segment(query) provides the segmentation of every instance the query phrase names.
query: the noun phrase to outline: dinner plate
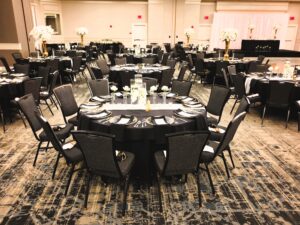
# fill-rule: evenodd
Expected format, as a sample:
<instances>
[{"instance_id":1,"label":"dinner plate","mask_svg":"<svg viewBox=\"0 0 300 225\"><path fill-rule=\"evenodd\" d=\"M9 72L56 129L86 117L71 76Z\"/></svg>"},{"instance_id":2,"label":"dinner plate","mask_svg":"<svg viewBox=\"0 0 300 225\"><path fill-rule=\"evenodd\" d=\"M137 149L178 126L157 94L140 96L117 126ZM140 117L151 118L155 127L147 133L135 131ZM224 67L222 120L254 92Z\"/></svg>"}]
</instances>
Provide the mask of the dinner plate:
<instances>
[{"instance_id":1,"label":"dinner plate","mask_svg":"<svg viewBox=\"0 0 300 225\"><path fill-rule=\"evenodd\" d=\"M95 114L87 114L88 117L92 119L98 120L99 119L104 119L110 117L112 113L111 112L106 110L103 110Z\"/></svg>"},{"instance_id":2,"label":"dinner plate","mask_svg":"<svg viewBox=\"0 0 300 225\"><path fill-rule=\"evenodd\" d=\"M155 124L154 122L155 118L159 119L163 117L164 122L166 122L166 124L174 124L175 120L174 118L167 116L157 116L153 117L149 117L145 119L145 122L150 125L165 125L165 123L161 124L157 124L157 120Z\"/></svg>"},{"instance_id":3,"label":"dinner plate","mask_svg":"<svg viewBox=\"0 0 300 225\"><path fill-rule=\"evenodd\" d=\"M126 125L130 125L134 124L138 121L137 117L129 115L122 115L118 116L114 116L108 121L112 124ZM126 120L128 119L129 119L127 123Z\"/></svg>"},{"instance_id":4,"label":"dinner plate","mask_svg":"<svg viewBox=\"0 0 300 225\"><path fill-rule=\"evenodd\" d=\"M103 96L94 96L90 98L90 101L93 102L100 102L101 103L110 101L110 98L107 98Z\"/></svg>"},{"instance_id":5,"label":"dinner plate","mask_svg":"<svg viewBox=\"0 0 300 225\"><path fill-rule=\"evenodd\" d=\"M182 118L194 118L198 116L199 116L200 113L193 113L190 111L186 111L179 109L175 111L174 110L174 115L175 115Z\"/></svg>"}]
</instances>

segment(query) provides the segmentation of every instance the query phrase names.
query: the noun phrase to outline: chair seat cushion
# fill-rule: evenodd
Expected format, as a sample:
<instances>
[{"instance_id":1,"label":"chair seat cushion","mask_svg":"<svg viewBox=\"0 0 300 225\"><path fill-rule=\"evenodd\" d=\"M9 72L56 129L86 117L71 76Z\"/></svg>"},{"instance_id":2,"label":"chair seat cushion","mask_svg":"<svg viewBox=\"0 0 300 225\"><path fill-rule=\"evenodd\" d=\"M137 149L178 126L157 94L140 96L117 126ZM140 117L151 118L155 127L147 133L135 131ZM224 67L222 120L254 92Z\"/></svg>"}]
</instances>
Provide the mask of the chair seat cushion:
<instances>
[{"instance_id":1,"label":"chair seat cushion","mask_svg":"<svg viewBox=\"0 0 300 225\"><path fill-rule=\"evenodd\" d=\"M207 145L205 147L201 155L200 159L200 163L210 163L214 158L215 152L219 144L218 142L210 141L209 141Z\"/></svg>"},{"instance_id":2,"label":"chair seat cushion","mask_svg":"<svg viewBox=\"0 0 300 225\"><path fill-rule=\"evenodd\" d=\"M75 146L69 149L65 149L64 152L68 160L73 163L77 163L83 160L83 156L81 150Z\"/></svg>"},{"instance_id":3,"label":"chair seat cushion","mask_svg":"<svg viewBox=\"0 0 300 225\"><path fill-rule=\"evenodd\" d=\"M54 132L59 140L65 139L70 136L70 132L74 127L74 125L69 123L67 124L66 125L66 126L58 130L55 130L54 128ZM43 141L47 141L49 140L44 131L39 134L39 137L42 142Z\"/></svg>"},{"instance_id":4,"label":"chair seat cushion","mask_svg":"<svg viewBox=\"0 0 300 225\"><path fill-rule=\"evenodd\" d=\"M156 167L159 172L160 173L164 172L163 171L166 159L166 158L163 151L158 151L154 153L154 158Z\"/></svg>"},{"instance_id":5,"label":"chair seat cushion","mask_svg":"<svg viewBox=\"0 0 300 225\"><path fill-rule=\"evenodd\" d=\"M68 118L68 123L70 123L74 125L75 126L79 126L79 122L77 116L77 115L73 117L69 119Z\"/></svg>"},{"instance_id":6,"label":"chair seat cushion","mask_svg":"<svg viewBox=\"0 0 300 225\"><path fill-rule=\"evenodd\" d=\"M128 152L124 152L126 155L126 159L124 160L118 161L118 163L120 170L121 174L124 176L128 175L133 165L135 157L133 153Z\"/></svg>"}]
</instances>

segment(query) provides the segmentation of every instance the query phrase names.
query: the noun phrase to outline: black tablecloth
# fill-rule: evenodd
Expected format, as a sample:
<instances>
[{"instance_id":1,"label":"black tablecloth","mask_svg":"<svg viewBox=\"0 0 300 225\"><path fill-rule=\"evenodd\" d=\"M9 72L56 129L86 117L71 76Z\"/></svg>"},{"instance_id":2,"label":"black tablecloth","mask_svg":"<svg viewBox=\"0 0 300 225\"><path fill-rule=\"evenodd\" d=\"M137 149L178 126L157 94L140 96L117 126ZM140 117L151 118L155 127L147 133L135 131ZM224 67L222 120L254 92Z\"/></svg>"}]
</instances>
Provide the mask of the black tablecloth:
<instances>
[{"instance_id":1,"label":"black tablecloth","mask_svg":"<svg viewBox=\"0 0 300 225\"><path fill-rule=\"evenodd\" d=\"M245 56L252 56L252 57L260 55L265 55L265 56L277 54L277 53L279 50L280 41L278 40L242 40L241 51L244 52Z\"/></svg>"}]
</instances>

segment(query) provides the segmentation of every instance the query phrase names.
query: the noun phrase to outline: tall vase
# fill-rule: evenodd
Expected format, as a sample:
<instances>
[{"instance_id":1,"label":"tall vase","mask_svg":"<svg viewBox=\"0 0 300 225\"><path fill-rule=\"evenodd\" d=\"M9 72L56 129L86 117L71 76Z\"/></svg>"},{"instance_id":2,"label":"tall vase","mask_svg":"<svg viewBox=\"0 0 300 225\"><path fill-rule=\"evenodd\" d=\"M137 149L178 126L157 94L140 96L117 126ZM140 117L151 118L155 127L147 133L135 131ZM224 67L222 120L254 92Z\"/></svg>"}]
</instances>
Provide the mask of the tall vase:
<instances>
[{"instance_id":1,"label":"tall vase","mask_svg":"<svg viewBox=\"0 0 300 225\"><path fill-rule=\"evenodd\" d=\"M190 37L189 35L186 35L187 38L186 47L189 47Z\"/></svg>"},{"instance_id":2,"label":"tall vase","mask_svg":"<svg viewBox=\"0 0 300 225\"><path fill-rule=\"evenodd\" d=\"M84 46L84 35L82 34L79 36L81 37L81 41L80 45L83 46Z\"/></svg>"},{"instance_id":3,"label":"tall vase","mask_svg":"<svg viewBox=\"0 0 300 225\"><path fill-rule=\"evenodd\" d=\"M225 40L225 51L223 60L226 61L230 60L229 59L229 50L230 40Z\"/></svg>"},{"instance_id":4,"label":"tall vase","mask_svg":"<svg viewBox=\"0 0 300 225\"><path fill-rule=\"evenodd\" d=\"M47 42L46 41L42 41L42 51L43 57L48 57Z\"/></svg>"},{"instance_id":5,"label":"tall vase","mask_svg":"<svg viewBox=\"0 0 300 225\"><path fill-rule=\"evenodd\" d=\"M278 29L275 29L274 32L274 40L275 38L276 40L277 36Z\"/></svg>"}]
</instances>

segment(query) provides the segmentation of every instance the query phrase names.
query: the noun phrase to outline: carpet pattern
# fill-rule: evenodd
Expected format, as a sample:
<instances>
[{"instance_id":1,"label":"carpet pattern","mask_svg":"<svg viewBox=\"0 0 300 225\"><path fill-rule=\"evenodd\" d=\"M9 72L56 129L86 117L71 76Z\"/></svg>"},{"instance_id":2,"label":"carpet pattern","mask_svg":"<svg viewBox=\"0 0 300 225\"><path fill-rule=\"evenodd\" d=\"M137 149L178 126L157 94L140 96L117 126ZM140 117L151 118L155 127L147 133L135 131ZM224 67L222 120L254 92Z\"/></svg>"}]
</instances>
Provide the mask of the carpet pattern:
<instances>
[{"instance_id":1,"label":"carpet pattern","mask_svg":"<svg viewBox=\"0 0 300 225\"><path fill-rule=\"evenodd\" d=\"M151 186L132 181L129 189L128 202L128 208L124 219L121 214L122 190L118 184L104 186L99 179L93 179L87 209L83 207L86 174L84 170L74 174L68 196L63 196L68 176L69 169L61 159L55 180L51 179L52 170L56 157L56 152L52 149L41 153L38 159L36 167L32 166L37 144L29 127L25 129L20 119L8 125L8 132L0 134L0 224L126 224L130 225L153 224L300 224L300 140L296 122L292 120L289 124L288 130L284 128L284 116L267 115L263 128L260 124L260 114L258 109L251 109L245 120L241 125L231 146L236 168L232 169L229 161L231 178L227 178L222 160L219 159L211 165L211 171L216 190L216 194L212 196L206 172L201 171L201 191L203 203L202 207L198 208L197 186L193 176L189 176L185 184L162 185L163 195L163 206L164 214L159 212L158 191L155 183ZM193 84L192 95L207 103L210 90L209 86ZM84 102L89 95L85 83L75 85L74 89L78 102ZM55 116L51 116L46 107L42 106L45 115L52 124L63 122L61 113L53 107ZM230 110L234 100L230 100L225 109L221 124L226 125L231 118Z\"/></svg>"}]
</instances>

